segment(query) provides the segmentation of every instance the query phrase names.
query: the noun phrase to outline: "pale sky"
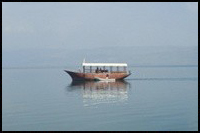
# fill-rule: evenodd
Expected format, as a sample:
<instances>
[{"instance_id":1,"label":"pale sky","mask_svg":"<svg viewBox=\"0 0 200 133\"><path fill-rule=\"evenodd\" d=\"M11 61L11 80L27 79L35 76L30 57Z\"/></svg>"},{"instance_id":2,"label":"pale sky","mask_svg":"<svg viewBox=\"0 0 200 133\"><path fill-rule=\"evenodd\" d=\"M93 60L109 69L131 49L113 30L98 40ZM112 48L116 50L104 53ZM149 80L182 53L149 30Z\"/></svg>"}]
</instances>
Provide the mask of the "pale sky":
<instances>
[{"instance_id":1,"label":"pale sky","mask_svg":"<svg viewBox=\"0 0 200 133\"><path fill-rule=\"evenodd\" d=\"M40 49L48 50L59 49L77 49L103 46L107 47L126 46L198 46L198 2L178 2L158 3L151 2L147 3L133 2L118 3L108 2L96 2L92 3L88 2L84 3L75 2L65 3L60 2L56 3L47 2L43 3L41 2L37 3L25 2L2 2L2 48L4 62L6 57L8 57L7 51L17 52L18 51Z\"/></svg>"}]
</instances>

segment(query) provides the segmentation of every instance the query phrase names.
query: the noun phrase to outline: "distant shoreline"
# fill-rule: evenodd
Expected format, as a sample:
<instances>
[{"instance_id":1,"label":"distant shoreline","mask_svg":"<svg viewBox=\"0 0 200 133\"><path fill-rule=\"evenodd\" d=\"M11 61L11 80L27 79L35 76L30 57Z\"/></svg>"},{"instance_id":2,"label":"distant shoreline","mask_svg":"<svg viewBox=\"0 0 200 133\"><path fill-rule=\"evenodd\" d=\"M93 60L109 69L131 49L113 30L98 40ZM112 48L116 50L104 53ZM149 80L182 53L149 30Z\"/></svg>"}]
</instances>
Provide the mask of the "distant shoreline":
<instances>
[{"instance_id":1,"label":"distant shoreline","mask_svg":"<svg viewBox=\"0 0 200 133\"><path fill-rule=\"evenodd\" d=\"M23 66L25 67L2 67L2 69L52 69L63 68L63 69L67 67L68 66L37 66L39 67L35 66L31 67L27 67ZM159 67L157 68L162 67L198 67L198 65L132 65L134 66L129 66L129 68L134 67L148 67L146 68L150 67L153 68L156 67L154 68ZM79 66L74 66L77 67ZM72 67L71 65L70 67Z\"/></svg>"}]
</instances>

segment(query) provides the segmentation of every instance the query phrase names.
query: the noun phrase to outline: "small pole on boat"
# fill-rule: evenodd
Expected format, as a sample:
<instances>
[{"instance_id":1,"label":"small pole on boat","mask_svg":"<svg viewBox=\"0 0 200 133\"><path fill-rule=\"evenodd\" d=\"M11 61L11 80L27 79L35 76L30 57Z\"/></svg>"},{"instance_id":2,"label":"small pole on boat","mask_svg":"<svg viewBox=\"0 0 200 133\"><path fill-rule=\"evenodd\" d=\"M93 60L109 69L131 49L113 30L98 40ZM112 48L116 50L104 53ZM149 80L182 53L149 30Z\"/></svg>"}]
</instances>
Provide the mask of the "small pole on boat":
<instances>
[{"instance_id":1,"label":"small pole on boat","mask_svg":"<svg viewBox=\"0 0 200 133\"><path fill-rule=\"evenodd\" d=\"M92 66L90 66L90 73L92 73Z\"/></svg>"},{"instance_id":2,"label":"small pole on boat","mask_svg":"<svg viewBox=\"0 0 200 133\"><path fill-rule=\"evenodd\" d=\"M83 73L85 73L85 66L83 64ZM83 60L83 63L85 63L85 57Z\"/></svg>"},{"instance_id":3,"label":"small pole on boat","mask_svg":"<svg viewBox=\"0 0 200 133\"><path fill-rule=\"evenodd\" d=\"M83 66L83 73L85 73L85 66Z\"/></svg>"},{"instance_id":4,"label":"small pole on boat","mask_svg":"<svg viewBox=\"0 0 200 133\"><path fill-rule=\"evenodd\" d=\"M117 73L119 70L119 66L117 66Z\"/></svg>"},{"instance_id":5,"label":"small pole on boat","mask_svg":"<svg viewBox=\"0 0 200 133\"><path fill-rule=\"evenodd\" d=\"M126 67L124 65L124 73L126 71Z\"/></svg>"},{"instance_id":6,"label":"small pole on boat","mask_svg":"<svg viewBox=\"0 0 200 133\"><path fill-rule=\"evenodd\" d=\"M83 63L85 63L85 57L83 60Z\"/></svg>"}]
</instances>

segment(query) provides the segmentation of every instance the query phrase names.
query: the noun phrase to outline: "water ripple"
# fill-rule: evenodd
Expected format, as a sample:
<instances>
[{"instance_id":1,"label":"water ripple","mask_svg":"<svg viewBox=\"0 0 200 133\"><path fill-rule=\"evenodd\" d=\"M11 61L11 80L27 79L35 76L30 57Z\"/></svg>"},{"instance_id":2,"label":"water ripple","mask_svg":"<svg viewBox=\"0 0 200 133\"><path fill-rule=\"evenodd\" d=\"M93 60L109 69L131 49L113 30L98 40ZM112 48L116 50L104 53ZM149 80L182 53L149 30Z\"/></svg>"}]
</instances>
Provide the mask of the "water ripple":
<instances>
[{"instance_id":1,"label":"water ripple","mask_svg":"<svg viewBox=\"0 0 200 133\"><path fill-rule=\"evenodd\" d=\"M189 77L187 78L139 78L125 79L128 80L141 80L154 81L161 81L159 80L164 81L195 81L199 79L196 77Z\"/></svg>"}]
</instances>

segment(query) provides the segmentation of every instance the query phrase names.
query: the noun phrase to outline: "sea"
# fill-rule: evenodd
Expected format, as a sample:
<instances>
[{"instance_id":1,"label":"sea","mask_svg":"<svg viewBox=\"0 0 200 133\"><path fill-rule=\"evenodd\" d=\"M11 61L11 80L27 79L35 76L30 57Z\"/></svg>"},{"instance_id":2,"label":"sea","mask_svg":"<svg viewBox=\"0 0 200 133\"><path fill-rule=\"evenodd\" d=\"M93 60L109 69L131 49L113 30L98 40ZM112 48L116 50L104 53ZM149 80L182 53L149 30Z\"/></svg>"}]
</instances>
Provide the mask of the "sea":
<instances>
[{"instance_id":1,"label":"sea","mask_svg":"<svg viewBox=\"0 0 200 133\"><path fill-rule=\"evenodd\" d=\"M24 61L23 64L16 66L15 65L7 66L3 62L2 71L2 130L5 131L198 131L198 47L176 46L165 47L157 46L153 47L133 46L105 47L97 47L69 49L55 49L47 50L37 49L37 52L31 51L22 52L18 51L11 53L3 54L4 61L6 56L13 54L16 62ZM132 74L123 81L109 82L96 82L90 81L84 82L73 82L70 76L63 70L76 70L81 69L81 64L84 57L86 62L107 63L128 63L128 69ZM10 56L7 61L12 61ZM32 64L31 59L34 63Z\"/></svg>"}]
</instances>

